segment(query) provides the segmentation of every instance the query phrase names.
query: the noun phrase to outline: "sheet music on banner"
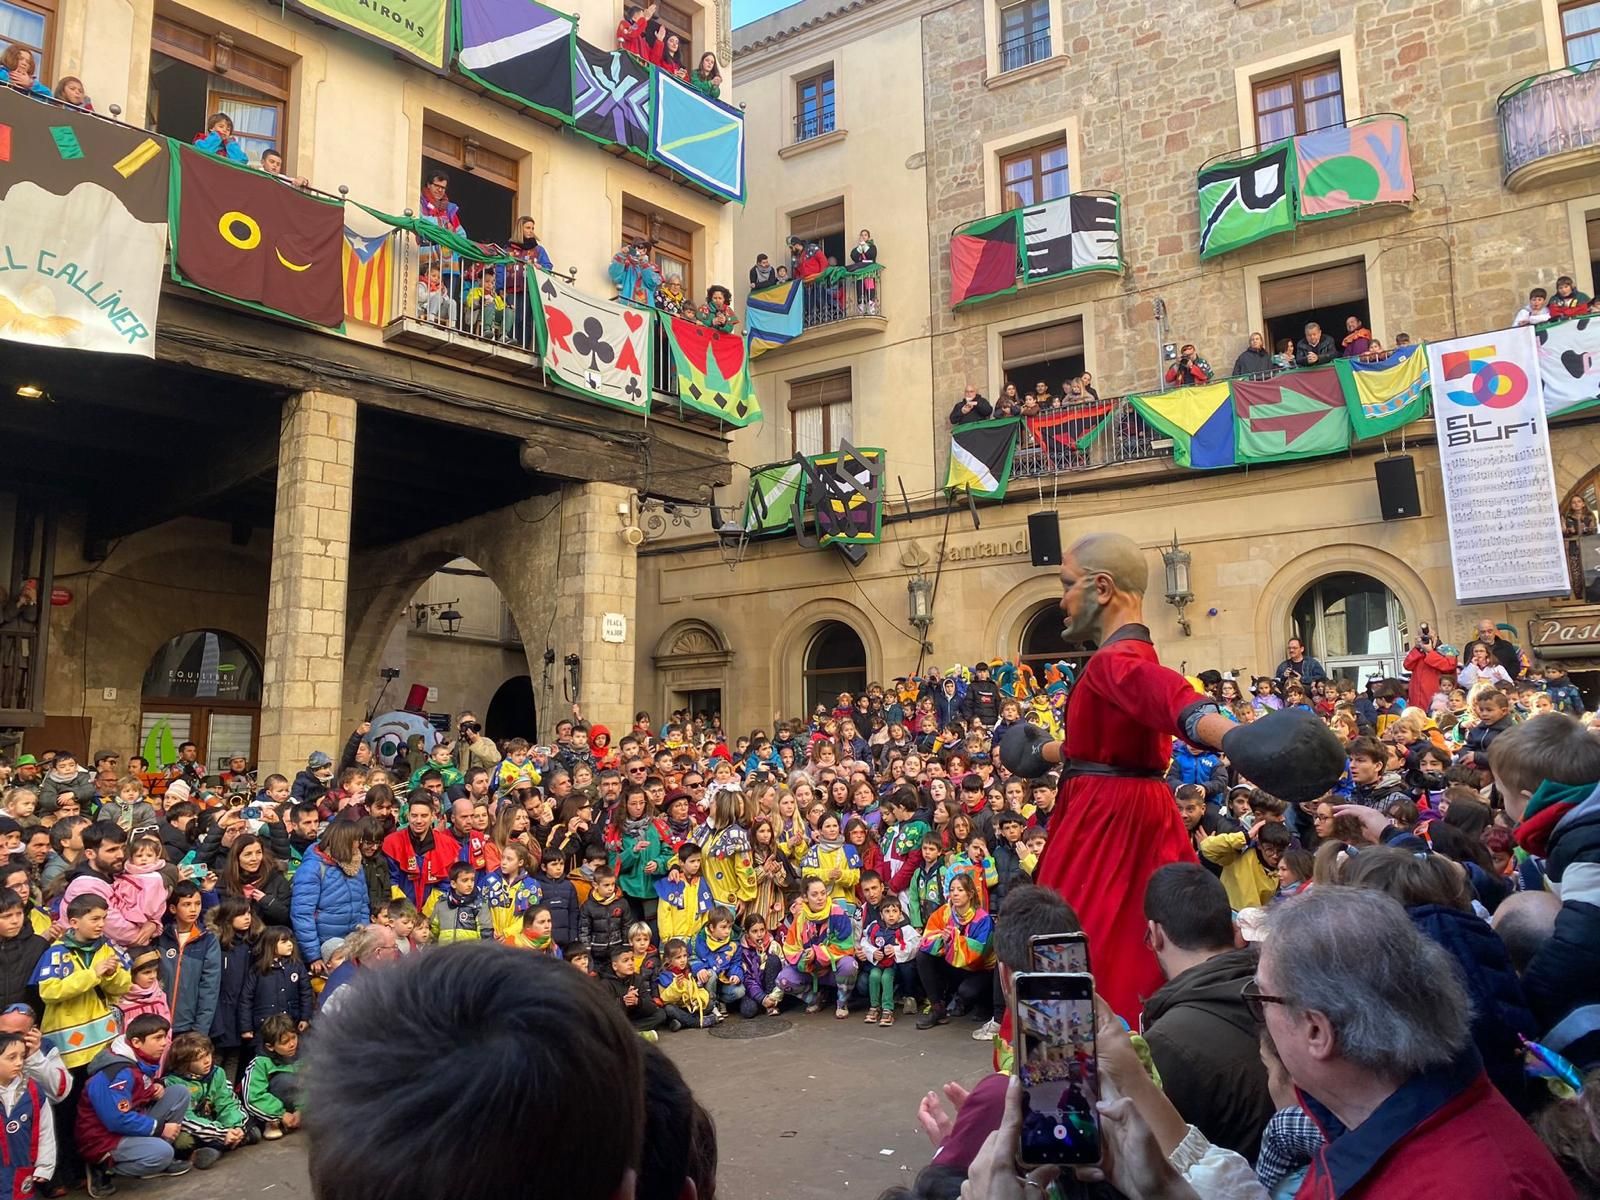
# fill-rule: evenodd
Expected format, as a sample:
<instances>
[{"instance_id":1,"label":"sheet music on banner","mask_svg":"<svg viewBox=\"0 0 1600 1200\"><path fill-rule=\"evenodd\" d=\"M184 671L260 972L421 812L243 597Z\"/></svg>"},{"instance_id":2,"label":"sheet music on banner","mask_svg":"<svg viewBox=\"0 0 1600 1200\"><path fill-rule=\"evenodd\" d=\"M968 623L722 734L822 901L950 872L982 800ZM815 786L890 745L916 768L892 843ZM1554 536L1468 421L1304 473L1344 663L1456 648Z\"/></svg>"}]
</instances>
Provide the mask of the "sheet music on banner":
<instances>
[{"instance_id":1,"label":"sheet music on banner","mask_svg":"<svg viewBox=\"0 0 1600 1200\"><path fill-rule=\"evenodd\" d=\"M1563 544L1534 327L1523 327L1427 343L1456 596L1463 603L1569 595L1568 563Z\"/></svg>"}]
</instances>

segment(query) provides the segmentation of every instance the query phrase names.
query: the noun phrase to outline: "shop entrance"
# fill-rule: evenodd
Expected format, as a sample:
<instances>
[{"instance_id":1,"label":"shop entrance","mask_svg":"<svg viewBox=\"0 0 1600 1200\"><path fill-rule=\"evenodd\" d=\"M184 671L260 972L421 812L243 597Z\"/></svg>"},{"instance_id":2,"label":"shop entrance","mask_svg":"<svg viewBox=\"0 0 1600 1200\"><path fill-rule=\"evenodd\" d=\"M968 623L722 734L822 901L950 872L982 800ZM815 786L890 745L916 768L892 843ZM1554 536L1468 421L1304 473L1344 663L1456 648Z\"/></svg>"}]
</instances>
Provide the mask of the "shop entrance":
<instances>
[{"instance_id":1,"label":"shop entrance","mask_svg":"<svg viewBox=\"0 0 1600 1200\"><path fill-rule=\"evenodd\" d=\"M256 761L260 721L262 676L259 657L244 642L225 631L207 629L188 631L170 640L153 657L144 677L141 694L140 751L155 771L177 761L177 748L187 741L194 742L208 774L218 774L233 755L245 755L252 764Z\"/></svg>"}]
</instances>

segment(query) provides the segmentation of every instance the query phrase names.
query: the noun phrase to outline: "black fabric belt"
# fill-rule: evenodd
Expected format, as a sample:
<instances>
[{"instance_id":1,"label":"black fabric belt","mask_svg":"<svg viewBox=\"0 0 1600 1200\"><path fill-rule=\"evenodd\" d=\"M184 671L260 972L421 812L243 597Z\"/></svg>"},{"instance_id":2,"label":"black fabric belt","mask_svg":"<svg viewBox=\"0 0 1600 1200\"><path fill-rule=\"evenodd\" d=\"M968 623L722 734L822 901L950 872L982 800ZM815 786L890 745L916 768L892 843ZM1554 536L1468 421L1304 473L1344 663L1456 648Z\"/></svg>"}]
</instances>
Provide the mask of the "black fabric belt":
<instances>
[{"instance_id":1,"label":"black fabric belt","mask_svg":"<svg viewBox=\"0 0 1600 1200\"><path fill-rule=\"evenodd\" d=\"M1064 765L1062 778L1069 778L1083 776L1164 780L1166 774L1162 771L1144 768L1127 767L1075 759L1071 759Z\"/></svg>"}]
</instances>

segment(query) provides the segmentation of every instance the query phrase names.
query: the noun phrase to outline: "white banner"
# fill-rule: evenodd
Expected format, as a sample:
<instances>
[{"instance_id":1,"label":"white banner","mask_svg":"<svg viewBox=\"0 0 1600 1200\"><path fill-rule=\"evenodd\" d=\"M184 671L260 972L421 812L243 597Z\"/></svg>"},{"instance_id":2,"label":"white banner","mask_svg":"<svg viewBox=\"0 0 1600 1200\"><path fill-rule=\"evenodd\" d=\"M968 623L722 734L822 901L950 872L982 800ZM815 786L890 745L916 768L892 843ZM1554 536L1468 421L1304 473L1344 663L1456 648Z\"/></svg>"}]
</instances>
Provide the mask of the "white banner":
<instances>
[{"instance_id":1,"label":"white banner","mask_svg":"<svg viewBox=\"0 0 1600 1200\"><path fill-rule=\"evenodd\" d=\"M1570 586L1560 524L1534 328L1522 327L1427 344L1456 595L1461 603L1567 595Z\"/></svg>"},{"instance_id":2,"label":"white banner","mask_svg":"<svg viewBox=\"0 0 1600 1200\"><path fill-rule=\"evenodd\" d=\"M545 371L568 387L602 401L643 414L648 411L652 387L650 311L607 300L590 298L548 272L538 271L539 299L542 304L546 331L542 354Z\"/></svg>"}]
</instances>

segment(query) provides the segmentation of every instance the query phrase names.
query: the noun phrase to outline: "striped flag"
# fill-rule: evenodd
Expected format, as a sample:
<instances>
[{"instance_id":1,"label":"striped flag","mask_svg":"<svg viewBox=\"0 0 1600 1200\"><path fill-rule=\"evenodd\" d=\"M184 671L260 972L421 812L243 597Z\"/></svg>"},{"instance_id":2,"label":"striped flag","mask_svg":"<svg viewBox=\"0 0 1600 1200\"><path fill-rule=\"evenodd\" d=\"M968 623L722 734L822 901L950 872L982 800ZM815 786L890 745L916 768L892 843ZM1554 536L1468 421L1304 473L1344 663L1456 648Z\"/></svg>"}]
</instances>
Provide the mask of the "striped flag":
<instances>
[{"instance_id":1,"label":"striped flag","mask_svg":"<svg viewBox=\"0 0 1600 1200\"><path fill-rule=\"evenodd\" d=\"M1002 498L1008 486L1020 425L1016 418L992 420L955 425L952 430L946 490L965 489L976 498Z\"/></svg>"},{"instance_id":2,"label":"striped flag","mask_svg":"<svg viewBox=\"0 0 1600 1200\"><path fill-rule=\"evenodd\" d=\"M348 317L364 323L381 326L388 323L392 315L392 261L390 251L393 230L371 237L358 234L346 225L344 232L344 270L345 312Z\"/></svg>"}]
</instances>

